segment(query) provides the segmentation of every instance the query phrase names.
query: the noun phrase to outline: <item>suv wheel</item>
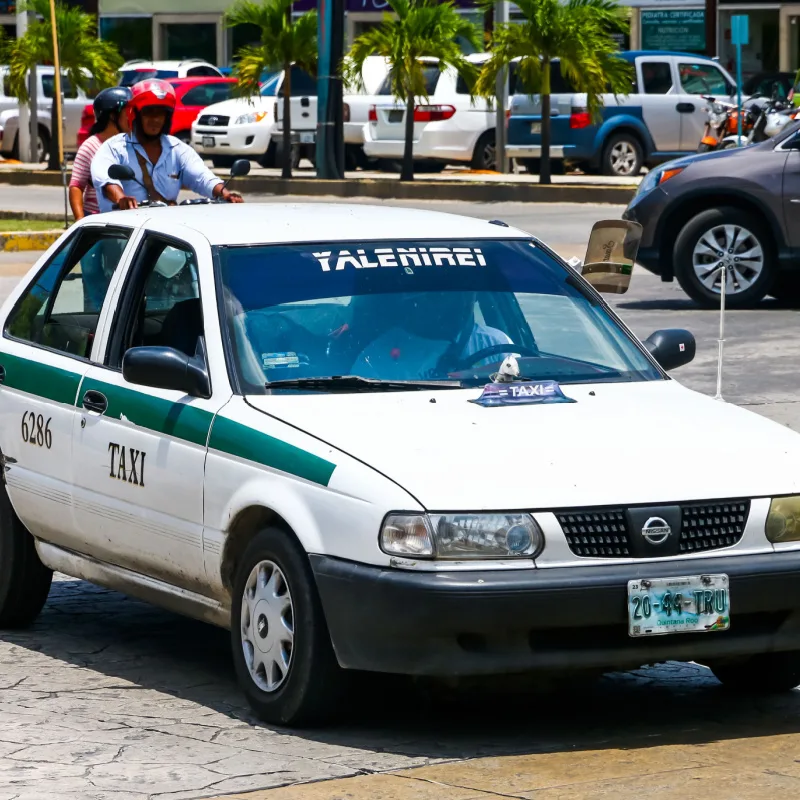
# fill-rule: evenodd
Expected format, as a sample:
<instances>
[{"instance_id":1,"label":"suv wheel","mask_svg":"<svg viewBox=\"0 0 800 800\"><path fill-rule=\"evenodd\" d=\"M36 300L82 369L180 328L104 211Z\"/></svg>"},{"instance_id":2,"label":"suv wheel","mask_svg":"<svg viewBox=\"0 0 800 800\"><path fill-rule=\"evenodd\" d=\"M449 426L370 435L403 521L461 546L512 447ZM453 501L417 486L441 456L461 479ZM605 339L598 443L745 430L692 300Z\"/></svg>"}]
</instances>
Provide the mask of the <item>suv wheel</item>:
<instances>
[{"instance_id":1,"label":"suv wheel","mask_svg":"<svg viewBox=\"0 0 800 800\"><path fill-rule=\"evenodd\" d=\"M340 697L343 684L343 673L336 660L307 556L290 534L276 528L266 528L258 533L249 544L237 568L233 591L231 626L233 658L238 681L255 713L266 722L283 725L302 725L321 720L331 713Z\"/></svg>"},{"instance_id":2,"label":"suv wheel","mask_svg":"<svg viewBox=\"0 0 800 800\"><path fill-rule=\"evenodd\" d=\"M620 133L610 137L603 151L602 164L602 171L604 175L626 177L639 176L643 162L642 148L638 141L632 134Z\"/></svg>"},{"instance_id":3,"label":"suv wheel","mask_svg":"<svg viewBox=\"0 0 800 800\"><path fill-rule=\"evenodd\" d=\"M775 278L774 251L771 237L763 224L754 215L736 208L722 207L701 212L688 222L677 237L674 249L675 274L683 290L699 304L706 307L718 307L720 303L721 283L721 267L726 266L726 305L731 308L746 308L757 304L771 289Z\"/></svg>"},{"instance_id":4,"label":"suv wheel","mask_svg":"<svg viewBox=\"0 0 800 800\"><path fill-rule=\"evenodd\" d=\"M790 651L756 655L748 658L734 659L708 664L714 674L726 688L749 693L780 693L789 691L800 685L800 651Z\"/></svg>"},{"instance_id":5,"label":"suv wheel","mask_svg":"<svg viewBox=\"0 0 800 800\"><path fill-rule=\"evenodd\" d=\"M488 131L481 135L476 144L471 161L470 167L474 170L496 170L496 143L494 131Z\"/></svg>"},{"instance_id":6,"label":"suv wheel","mask_svg":"<svg viewBox=\"0 0 800 800\"><path fill-rule=\"evenodd\" d=\"M48 596L52 578L52 571L43 565L36 551L34 539L14 512L4 483L0 487L0 628L20 628L28 626L37 618Z\"/></svg>"}]
</instances>

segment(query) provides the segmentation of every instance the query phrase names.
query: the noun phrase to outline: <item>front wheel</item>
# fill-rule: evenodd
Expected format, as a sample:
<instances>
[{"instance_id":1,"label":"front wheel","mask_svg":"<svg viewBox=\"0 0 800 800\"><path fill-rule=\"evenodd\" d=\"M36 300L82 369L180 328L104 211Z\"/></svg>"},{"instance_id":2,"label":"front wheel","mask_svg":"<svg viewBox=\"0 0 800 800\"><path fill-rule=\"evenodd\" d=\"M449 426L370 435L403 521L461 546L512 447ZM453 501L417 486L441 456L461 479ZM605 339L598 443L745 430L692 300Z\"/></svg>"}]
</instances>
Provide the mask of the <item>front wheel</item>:
<instances>
[{"instance_id":1,"label":"front wheel","mask_svg":"<svg viewBox=\"0 0 800 800\"><path fill-rule=\"evenodd\" d=\"M720 307L722 267L726 275L726 306L730 308L745 308L755 306L771 290L775 275L773 241L766 226L751 213L733 207L722 207L705 210L688 221L677 237L674 249L675 274L683 290L700 305L710 308Z\"/></svg>"},{"instance_id":2,"label":"front wheel","mask_svg":"<svg viewBox=\"0 0 800 800\"><path fill-rule=\"evenodd\" d=\"M324 720L335 709L343 688L343 673L336 660L319 598L306 554L291 535L279 528L266 528L256 534L243 555L237 569L234 585L231 624L233 658L238 681L255 713L267 723L300 726Z\"/></svg>"},{"instance_id":3,"label":"front wheel","mask_svg":"<svg viewBox=\"0 0 800 800\"><path fill-rule=\"evenodd\" d=\"M38 616L48 596L52 578L52 571L43 565L36 550L33 537L24 526L13 510L5 485L0 485L0 628L23 628L31 624Z\"/></svg>"},{"instance_id":4,"label":"front wheel","mask_svg":"<svg viewBox=\"0 0 800 800\"><path fill-rule=\"evenodd\" d=\"M741 692L766 694L787 692L800 685L800 652L796 651L760 654L752 657L722 661L708 665L714 674L726 688Z\"/></svg>"}]
</instances>

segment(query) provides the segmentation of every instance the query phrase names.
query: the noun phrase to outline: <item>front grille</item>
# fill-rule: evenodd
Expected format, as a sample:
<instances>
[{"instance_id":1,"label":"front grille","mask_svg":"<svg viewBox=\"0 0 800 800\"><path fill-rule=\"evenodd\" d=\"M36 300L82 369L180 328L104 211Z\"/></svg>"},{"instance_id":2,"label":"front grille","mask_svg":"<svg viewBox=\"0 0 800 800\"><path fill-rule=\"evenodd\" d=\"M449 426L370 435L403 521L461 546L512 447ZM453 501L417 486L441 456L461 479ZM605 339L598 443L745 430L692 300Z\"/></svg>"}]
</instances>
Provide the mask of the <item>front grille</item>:
<instances>
[{"instance_id":1,"label":"front grille","mask_svg":"<svg viewBox=\"0 0 800 800\"><path fill-rule=\"evenodd\" d=\"M577 556L591 558L618 558L631 557L631 537L625 508L596 508L555 512L555 515L564 533L571 552ZM733 546L741 540L750 510L750 500L730 500L681 504L682 517L678 552L682 554L720 549Z\"/></svg>"},{"instance_id":2,"label":"front grille","mask_svg":"<svg viewBox=\"0 0 800 800\"><path fill-rule=\"evenodd\" d=\"M198 120L198 125L205 125L213 127L220 127L228 125L230 118L229 116L208 115L201 115Z\"/></svg>"},{"instance_id":3,"label":"front grille","mask_svg":"<svg viewBox=\"0 0 800 800\"><path fill-rule=\"evenodd\" d=\"M625 513L623 509L600 509L583 511L556 513L557 520L561 526L571 550L575 555L587 557L613 558L630 556L628 529Z\"/></svg>"},{"instance_id":4,"label":"front grille","mask_svg":"<svg viewBox=\"0 0 800 800\"><path fill-rule=\"evenodd\" d=\"M741 540L749 513L750 500L718 503L707 503L682 506L682 519L679 549L680 553L710 550L733 546Z\"/></svg>"}]
</instances>

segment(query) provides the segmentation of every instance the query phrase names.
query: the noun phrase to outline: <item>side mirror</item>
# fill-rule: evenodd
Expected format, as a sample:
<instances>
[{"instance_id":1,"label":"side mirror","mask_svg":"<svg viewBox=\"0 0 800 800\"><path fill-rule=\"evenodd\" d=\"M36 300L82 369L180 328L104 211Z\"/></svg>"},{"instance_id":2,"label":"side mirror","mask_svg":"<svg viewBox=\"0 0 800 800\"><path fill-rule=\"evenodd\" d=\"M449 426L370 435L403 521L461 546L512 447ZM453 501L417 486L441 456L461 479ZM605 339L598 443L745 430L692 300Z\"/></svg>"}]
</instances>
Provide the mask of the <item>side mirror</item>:
<instances>
[{"instance_id":1,"label":"side mirror","mask_svg":"<svg viewBox=\"0 0 800 800\"><path fill-rule=\"evenodd\" d=\"M190 396L207 398L211 396L209 378L204 358L200 356L190 357L184 353L173 348L156 346L143 346L129 349L124 355L122 365L123 377L130 383L157 388L181 391Z\"/></svg>"},{"instance_id":2,"label":"side mirror","mask_svg":"<svg viewBox=\"0 0 800 800\"><path fill-rule=\"evenodd\" d=\"M650 353L664 370L671 370L689 363L694 359L696 352L696 343L693 334L686 330L680 329L663 329L655 332L648 337L644 343Z\"/></svg>"},{"instance_id":3,"label":"side mirror","mask_svg":"<svg viewBox=\"0 0 800 800\"><path fill-rule=\"evenodd\" d=\"M230 178L247 176L249 174L251 167L250 161L246 159L238 159L231 165Z\"/></svg>"},{"instance_id":4,"label":"side mirror","mask_svg":"<svg viewBox=\"0 0 800 800\"><path fill-rule=\"evenodd\" d=\"M598 222L593 226L581 272L582 276L600 293L624 294L628 289L643 230L642 226L635 222L624 220L607 220Z\"/></svg>"},{"instance_id":5,"label":"side mirror","mask_svg":"<svg viewBox=\"0 0 800 800\"><path fill-rule=\"evenodd\" d=\"M127 180L135 180L135 174L132 168L126 165L118 164L114 164L108 169L108 174L111 179L120 181Z\"/></svg>"}]
</instances>

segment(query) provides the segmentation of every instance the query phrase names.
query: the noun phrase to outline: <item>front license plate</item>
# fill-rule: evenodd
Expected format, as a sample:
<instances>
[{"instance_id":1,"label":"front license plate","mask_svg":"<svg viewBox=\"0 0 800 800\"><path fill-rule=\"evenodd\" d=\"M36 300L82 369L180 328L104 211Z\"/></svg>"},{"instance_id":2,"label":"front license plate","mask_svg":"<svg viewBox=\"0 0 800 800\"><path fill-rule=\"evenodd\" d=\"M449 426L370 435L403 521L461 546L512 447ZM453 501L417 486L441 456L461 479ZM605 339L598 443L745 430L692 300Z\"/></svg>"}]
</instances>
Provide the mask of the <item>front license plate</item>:
<instances>
[{"instance_id":1,"label":"front license plate","mask_svg":"<svg viewBox=\"0 0 800 800\"><path fill-rule=\"evenodd\" d=\"M299 137L300 143L305 144L313 144L315 140L315 132L300 132Z\"/></svg>"},{"instance_id":2,"label":"front license plate","mask_svg":"<svg viewBox=\"0 0 800 800\"><path fill-rule=\"evenodd\" d=\"M729 580L726 574L631 580L628 585L629 636L634 637L691 632L706 632L726 630L730 627L730 609Z\"/></svg>"},{"instance_id":3,"label":"front license plate","mask_svg":"<svg viewBox=\"0 0 800 800\"><path fill-rule=\"evenodd\" d=\"M393 123L402 123L404 116L404 110L389 110L387 116L388 122Z\"/></svg>"},{"instance_id":4,"label":"front license plate","mask_svg":"<svg viewBox=\"0 0 800 800\"><path fill-rule=\"evenodd\" d=\"M204 147L215 147L215 136L202 136L202 143Z\"/></svg>"},{"instance_id":5,"label":"front license plate","mask_svg":"<svg viewBox=\"0 0 800 800\"><path fill-rule=\"evenodd\" d=\"M540 134L541 132L541 123L532 123L531 126L531 133L534 134Z\"/></svg>"}]
</instances>

